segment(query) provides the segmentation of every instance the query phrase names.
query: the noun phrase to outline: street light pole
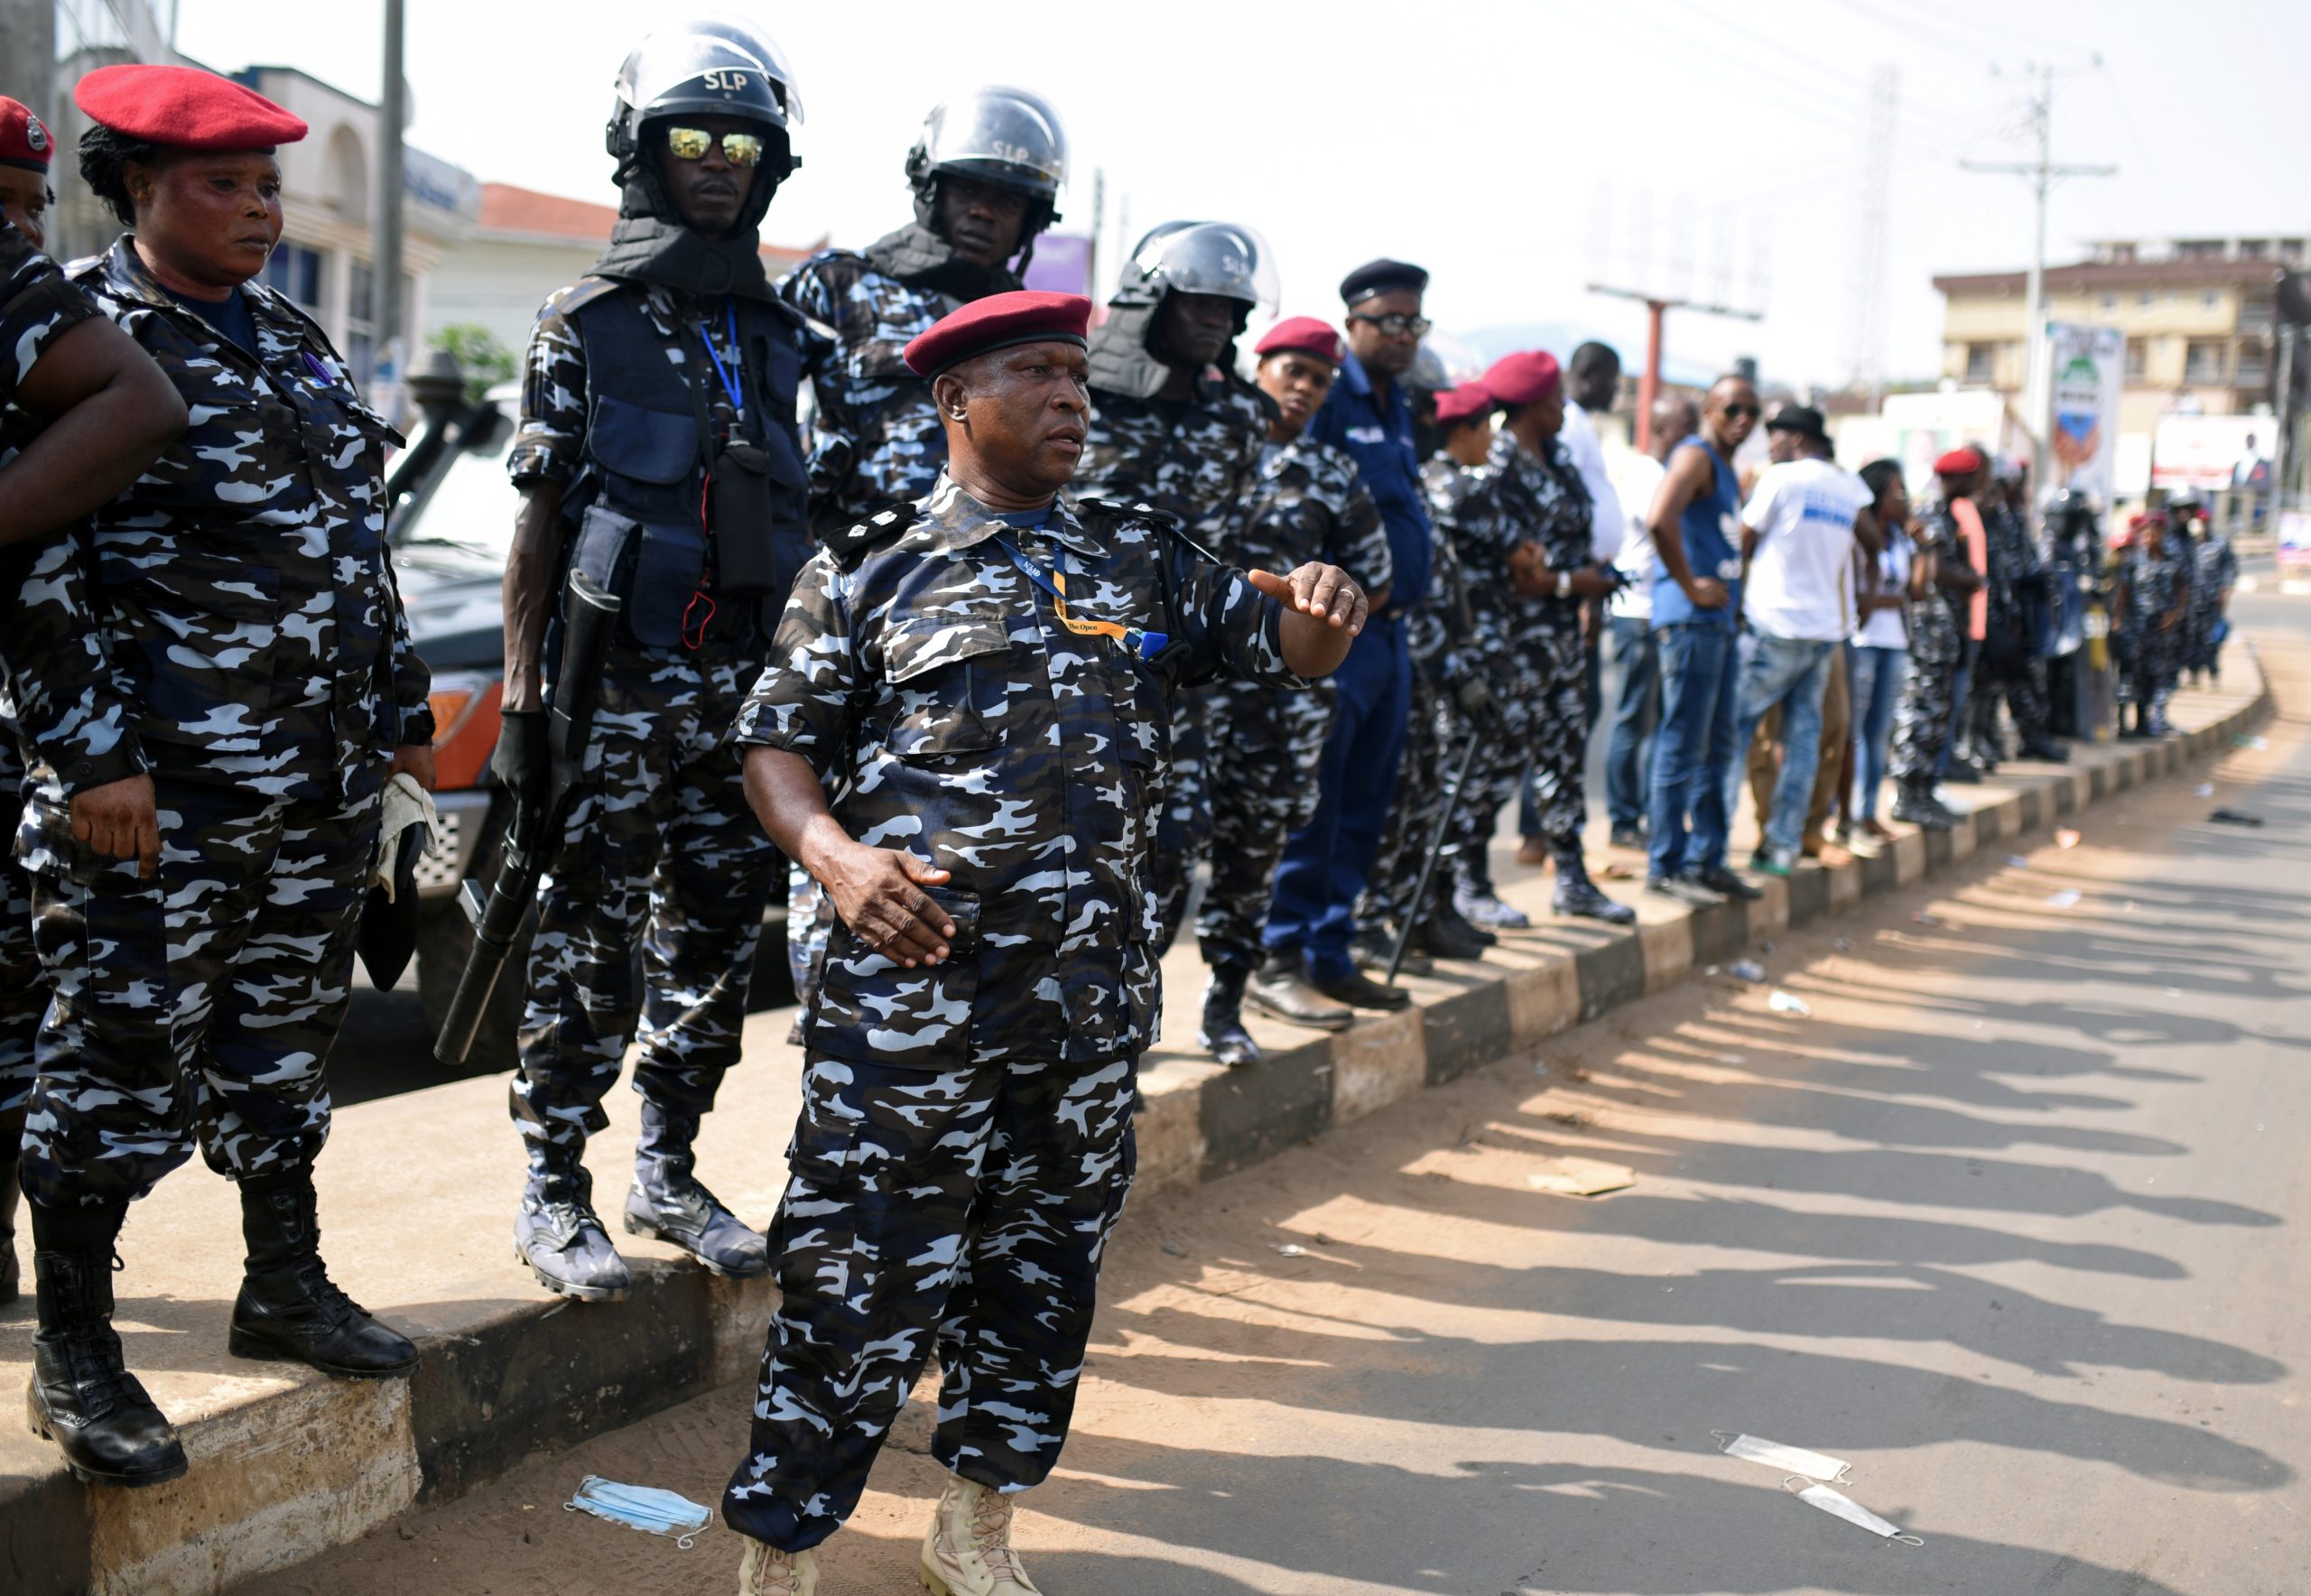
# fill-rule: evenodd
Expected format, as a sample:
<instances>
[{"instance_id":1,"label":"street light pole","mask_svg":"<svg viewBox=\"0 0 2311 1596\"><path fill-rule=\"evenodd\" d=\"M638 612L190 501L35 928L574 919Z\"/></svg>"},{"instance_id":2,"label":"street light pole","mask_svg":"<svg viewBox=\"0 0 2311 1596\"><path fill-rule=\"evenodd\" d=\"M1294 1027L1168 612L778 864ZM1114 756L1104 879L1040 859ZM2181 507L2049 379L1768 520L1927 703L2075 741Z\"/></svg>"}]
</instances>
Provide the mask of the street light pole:
<instances>
[{"instance_id":1,"label":"street light pole","mask_svg":"<svg viewBox=\"0 0 2311 1596\"><path fill-rule=\"evenodd\" d=\"M1760 311L1681 299L1659 297L1641 291L1592 283L1587 286L1590 292L1638 302L1646 305L1648 316L1647 360L1640 376L1634 430L1638 451L1648 452L1651 447L1651 416L1659 389L1665 315L1670 309L1686 309L1710 314L1752 321L1761 320Z\"/></svg>"},{"instance_id":2,"label":"street light pole","mask_svg":"<svg viewBox=\"0 0 2311 1596\"><path fill-rule=\"evenodd\" d=\"M2115 175L2118 168L2109 165L2057 165L2052 160L2052 111L2056 70L2050 63L2037 69L2037 88L2029 99L2029 113L2038 144L2036 161L2023 163L1960 162L1969 172L2024 176L2031 181L2036 206L2034 249L2026 276L2026 366L2022 418L2033 453L2031 480L2035 486L2044 480L2049 383L2044 299L2044 278L2047 242L2049 196L2056 178Z\"/></svg>"},{"instance_id":3,"label":"street light pole","mask_svg":"<svg viewBox=\"0 0 2311 1596\"><path fill-rule=\"evenodd\" d=\"M389 363L394 392L380 396L395 402L409 363L403 341L404 200L405 186L405 156L403 134L407 114L404 68L404 0L384 0L384 78L380 110L378 200L373 267L374 348L377 357Z\"/></svg>"}]
</instances>

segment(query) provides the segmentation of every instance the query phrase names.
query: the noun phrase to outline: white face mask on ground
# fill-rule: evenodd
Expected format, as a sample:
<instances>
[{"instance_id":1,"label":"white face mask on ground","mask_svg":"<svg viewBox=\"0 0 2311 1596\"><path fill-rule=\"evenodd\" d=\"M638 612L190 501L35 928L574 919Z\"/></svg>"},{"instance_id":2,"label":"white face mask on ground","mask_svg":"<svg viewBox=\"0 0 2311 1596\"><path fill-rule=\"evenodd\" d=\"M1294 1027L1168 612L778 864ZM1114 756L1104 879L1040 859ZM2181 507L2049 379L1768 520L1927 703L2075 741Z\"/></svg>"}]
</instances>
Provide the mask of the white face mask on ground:
<instances>
[{"instance_id":1,"label":"white face mask on ground","mask_svg":"<svg viewBox=\"0 0 2311 1596\"><path fill-rule=\"evenodd\" d=\"M589 1474L564 1510L581 1511L655 1535L673 1536L682 1549L690 1549L695 1533L707 1526L712 1517L709 1509L673 1491L620 1483Z\"/></svg>"},{"instance_id":2,"label":"white face mask on ground","mask_svg":"<svg viewBox=\"0 0 2311 1596\"><path fill-rule=\"evenodd\" d=\"M1885 1538L1898 1540L1911 1545L1923 1545L1923 1537L1901 1532L1897 1526L1879 1517L1841 1493L1825 1485L1813 1484L1795 1492L1799 1499L1832 1515ZM1783 1483L1786 1489L1796 1481L1787 1478Z\"/></svg>"},{"instance_id":3,"label":"white face mask on ground","mask_svg":"<svg viewBox=\"0 0 2311 1596\"><path fill-rule=\"evenodd\" d=\"M1852 1466L1843 1460L1744 1434L1737 1436L1721 1449L1725 1455L1759 1462L1782 1471L1824 1481L1840 1481ZM1724 1440L1724 1433L1712 1431L1712 1437Z\"/></svg>"}]
</instances>

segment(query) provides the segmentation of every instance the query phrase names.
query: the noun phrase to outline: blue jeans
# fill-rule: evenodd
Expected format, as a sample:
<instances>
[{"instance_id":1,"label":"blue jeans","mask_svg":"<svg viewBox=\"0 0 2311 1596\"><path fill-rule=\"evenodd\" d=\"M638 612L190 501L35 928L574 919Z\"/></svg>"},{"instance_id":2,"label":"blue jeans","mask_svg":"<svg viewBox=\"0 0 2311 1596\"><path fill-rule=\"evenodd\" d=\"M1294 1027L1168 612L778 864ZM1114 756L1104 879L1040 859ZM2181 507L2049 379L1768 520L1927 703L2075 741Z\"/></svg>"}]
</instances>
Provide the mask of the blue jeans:
<instances>
[{"instance_id":1,"label":"blue jeans","mask_svg":"<svg viewBox=\"0 0 2311 1596\"><path fill-rule=\"evenodd\" d=\"M1289 835L1276 878L1263 943L1268 951L1301 954L1312 974L1322 980L1352 973L1353 909L1373 864L1390 809L1410 707L1411 667L1403 626L1393 620L1369 625L1333 678L1340 696L1318 772L1318 803L1310 822Z\"/></svg>"},{"instance_id":2,"label":"blue jeans","mask_svg":"<svg viewBox=\"0 0 2311 1596\"><path fill-rule=\"evenodd\" d=\"M1876 820L1879 794L1887 773L1889 739L1907 668L1907 650L1900 647L1868 645L1850 649L1850 682L1856 734L1855 784L1850 810L1856 821Z\"/></svg>"},{"instance_id":3,"label":"blue jeans","mask_svg":"<svg viewBox=\"0 0 2311 1596\"><path fill-rule=\"evenodd\" d=\"M1606 758L1607 806L1611 824L1618 829L1634 829L1645 816L1647 771L1655 728L1660 716L1658 654L1648 619L1615 617L1609 623L1608 648L1622 680L1608 740Z\"/></svg>"},{"instance_id":4,"label":"blue jeans","mask_svg":"<svg viewBox=\"0 0 2311 1596\"><path fill-rule=\"evenodd\" d=\"M1729 817L1735 808L1741 774L1740 753L1748 750L1760 720L1777 705L1782 708L1781 738L1784 752L1769 815L1761 817L1767 847L1780 854L1795 855L1800 849L1820 756L1823 701L1838 642L1788 639L1752 631L1740 638L1735 762L1725 773L1724 805Z\"/></svg>"},{"instance_id":5,"label":"blue jeans","mask_svg":"<svg viewBox=\"0 0 2311 1596\"><path fill-rule=\"evenodd\" d=\"M1658 877L1722 868L1727 842L1726 778L1737 757L1735 633L1731 627L1681 621L1662 626L1654 632L1662 682L1662 710L1652 757L1649 812L1649 875Z\"/></svg>"}]
</instances>

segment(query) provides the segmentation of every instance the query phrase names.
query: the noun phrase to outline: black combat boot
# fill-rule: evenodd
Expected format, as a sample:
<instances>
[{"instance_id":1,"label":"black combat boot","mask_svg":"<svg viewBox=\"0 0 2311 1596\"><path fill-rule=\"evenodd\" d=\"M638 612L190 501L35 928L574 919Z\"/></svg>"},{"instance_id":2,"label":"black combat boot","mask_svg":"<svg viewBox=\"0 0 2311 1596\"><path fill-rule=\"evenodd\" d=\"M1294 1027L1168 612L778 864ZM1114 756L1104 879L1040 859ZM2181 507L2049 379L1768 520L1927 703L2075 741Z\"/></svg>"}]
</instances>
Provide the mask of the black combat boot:
<instances>
[{"instance_id":1,"label":"black combat boot","mask_svg":"<svg viewBox=\"0 0 2311 1596\"><path fill-rule=\"evenodd\" d=\"M14 1302L21 1294L21 1268L14 1248L15 1220L21 1195L18 1156L13 1155L0 1161L0 1306Z\"/></svg>"},{"instance_id":2,"label":"black combat boot","mask_svg":"<svg viewBox=\"0 0 2311 1596\"><path fill-rule=\"evenodd\" d=\"M299 1360L334 1376L368 1378L405 1374L415 1368L420 1355L411 1341L379 1322L329 1280L318 1247L317 1198L310 1169L290 1174L245 1179L239 1186L247 1256L245 1279L233 1307L227 1349L237 1358Z\"/></svg>"},{"instance_id":3,"label":"black combat boot","mask_svg":"<svg viewBox=\"0 0 2311 1596\"><path fill-rule=\"evenodd\" d=\"M527 1139L529 1168L515 1229L516 1255L549 1291L583 1302L623 1300L631 1285L630 1270L609 1240L591 1203L591 1177L581 1163L582 1148Z\"/></svg>"},{"instance_id":4,"label":"black combat boot","mask_svg":"<svg viewBox=\"0 0 2311 1596\"><path fill-rule=\"evenodd\" d=\"M32 1202L29 1212L35 1242L34 1264L38 1326L32 1341L33 1373L28 1394L28 1422L34 1434L56 1442L72 1472L85 1480L125 1487L153 1485L182 1477L189 1465L176 1432L123 1361L120 1341L111 1324L113 1246L125 1216L126 1204L55 1210Z\"/></svg>"},{"instance_id":5,"label":"black combat boot","mask_svg":"<svg viewBox=\"0 0 2311 1596\"><path fill-rule=\"evenodd\" d=\"M1928 831L1944 831L1954 829L1956 817L1935 798L1931 781L1905 781L1898 784L1890 815L1894 820L1916 824Z\"/></svg>"},{"instance_id":6,"label":"black combat boot","mask_svg":"<svg viewBox=\"0 0 2311 1596\"><path fill-rule=\"evenodd\" d=\"M1213 963L1204 998L1199 1042L1217 1061L1231 1069L1258 1063L1263 1056L1259 1047L1242 1022L1241 1008L1246 986L1251 973L1248 959L1222 959Z\"/></svg>"},{"instance_id":7,"label":"black combat boot","mask_svg":"<svg viewBox=\"0 0 2311 1596\"><path fill-rule=\"evenodd\" d=\"M645 1099L642 1110L642 1135L637 1144L635 1176L624 1214L626 1233L652 1237L676 1246L716 1276L747 1279L767 1274L771 1268L766 1236L746 1226L694 1177L694 1143L700 1118Z\"/></svg>"},{"instance_id":8,"label":"black combat boot","mask_svg":"<svg viewBox=\"0 0 2311 1596\"><path fill-rule=\"evenodd\" d=\"M1556 914L1591 918L1614 926L1633 923L1637 918L1635 909L1612 900L1596 887L1588 874L1578 843L1553 845L1558 879L1551 907Z\"/></svg>"}]
</instances>

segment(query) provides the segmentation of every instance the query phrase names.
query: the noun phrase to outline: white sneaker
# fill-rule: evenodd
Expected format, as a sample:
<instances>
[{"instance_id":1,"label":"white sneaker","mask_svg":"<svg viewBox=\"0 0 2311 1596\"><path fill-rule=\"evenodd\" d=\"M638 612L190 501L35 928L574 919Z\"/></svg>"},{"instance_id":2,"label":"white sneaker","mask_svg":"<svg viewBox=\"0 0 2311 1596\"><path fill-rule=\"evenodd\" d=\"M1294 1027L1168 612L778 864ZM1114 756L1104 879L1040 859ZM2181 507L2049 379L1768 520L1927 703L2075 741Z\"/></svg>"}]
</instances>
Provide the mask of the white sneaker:
<instances>
[{"instance_id":1,"label":"white sneaker","mask_svg":"<svg viewBox=\"0 0 2311 1596\"><path fill-rule=\"evenodd\" d=\"M922 1583L936 1596L1041 1596L1010 1545L1014 1498L957 1476L951 1476L924 1540L919 1575Z\"/></svg>"},{"instance_id":2,"label":"white sneaker","mask_svg":"<svg viewBox=\"0 0 2311 1596\"><path fill-rule=\"evenodd\" d=\"M789 1553L749 1538L741 1562L739 1596L814 1596L818 1583L818 1573L812 1551Z\"/></svg>"}]
</instances>

